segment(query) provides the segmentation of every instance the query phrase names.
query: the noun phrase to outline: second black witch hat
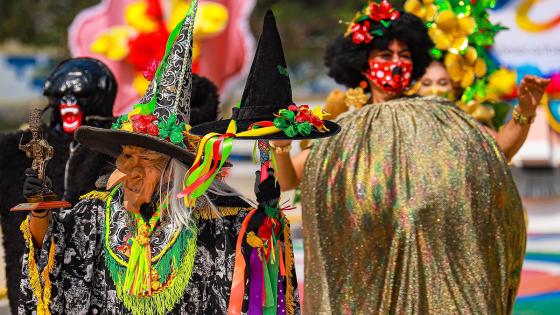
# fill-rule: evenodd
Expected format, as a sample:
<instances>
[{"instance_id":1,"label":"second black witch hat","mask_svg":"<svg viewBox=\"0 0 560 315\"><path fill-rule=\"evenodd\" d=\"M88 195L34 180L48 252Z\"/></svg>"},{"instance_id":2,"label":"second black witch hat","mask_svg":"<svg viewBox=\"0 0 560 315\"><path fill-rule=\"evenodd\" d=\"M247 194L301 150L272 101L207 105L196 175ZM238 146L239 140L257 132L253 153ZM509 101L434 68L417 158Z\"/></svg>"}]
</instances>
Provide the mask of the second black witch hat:
<instances>
[{"instance_id":1,"label":"second black witch hat","mask_svg":"<svg viewBox=\"0 0 560 315\"><path fill-rule=\"evenodd\" d=\"M233 109L233 113L230 119L211 122L196 126L191 129L191 133L202 136L210 133L235 134L235 138L251 140L258 139L264 140L271 139L289 139L293 140L328 137L337 133L341 129L336 123L323 120L323 113L320 108L312 110L307 105L297 106L293 103L291 85L281 40L272 11L267 10L264 20L263 29L241 101L238 107Z\"/></svg>"}]
</instances>

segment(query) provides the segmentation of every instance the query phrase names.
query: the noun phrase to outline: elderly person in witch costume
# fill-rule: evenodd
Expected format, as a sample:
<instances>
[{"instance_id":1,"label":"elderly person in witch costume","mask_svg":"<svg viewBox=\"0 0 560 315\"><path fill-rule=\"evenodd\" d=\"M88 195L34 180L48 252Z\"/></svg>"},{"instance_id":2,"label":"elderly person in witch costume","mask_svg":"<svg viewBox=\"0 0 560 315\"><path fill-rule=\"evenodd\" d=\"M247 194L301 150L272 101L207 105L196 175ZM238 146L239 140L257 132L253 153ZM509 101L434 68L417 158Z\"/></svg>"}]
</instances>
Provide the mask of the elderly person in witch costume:
<instances>
[{"instance_id":1,"label":"elderly person in witch costume","mask_svg":"<svg viewBox=\"0 0 560 315\"><path fill-rule=\"evenodd\" d=\"M107 191L96 191L86 194L72 210L33 212L21 227L27 247L24 257L19 312L43 314L223 314L227 311L233 272L235 242L249 206L234 190L216 179L207 192L192 207L176 195L182 190L187 167L195 158L187 149L185 133L190 108L192 27L196 11L197 1L193 1L185 19L180 23L170 37L167 51L147 94L131 113L118 119L111 130L88 127L81 127L75 136L84 145L117 157L117 169L107 183ZM257 198L266 202L268 197L259 192L270 192L269 182L259 185Z\"/></svg>"}]
</instances>

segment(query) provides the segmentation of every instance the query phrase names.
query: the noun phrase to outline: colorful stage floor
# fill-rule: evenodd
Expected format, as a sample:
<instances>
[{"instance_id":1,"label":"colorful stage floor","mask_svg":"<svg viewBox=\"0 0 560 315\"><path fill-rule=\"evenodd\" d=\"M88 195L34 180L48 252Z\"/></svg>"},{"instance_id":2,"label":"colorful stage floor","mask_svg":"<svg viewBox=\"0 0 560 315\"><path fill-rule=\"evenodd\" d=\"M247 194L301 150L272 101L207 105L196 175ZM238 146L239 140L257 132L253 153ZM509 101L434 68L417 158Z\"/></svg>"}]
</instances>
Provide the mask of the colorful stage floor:
<instances>
[{"instance_id":1,"label":"colorful stage floor","mask_svg":"<svg viewBox=\"0 0 560 315\"><path fill-rule=\"evenodd\" d=\"M530 235L527 247L527 253L522 274L522 278L518 296L514 311L514 315L549 315L560 314L560 234L544 234L540 235Z\"/></svg>"}]
</instances>

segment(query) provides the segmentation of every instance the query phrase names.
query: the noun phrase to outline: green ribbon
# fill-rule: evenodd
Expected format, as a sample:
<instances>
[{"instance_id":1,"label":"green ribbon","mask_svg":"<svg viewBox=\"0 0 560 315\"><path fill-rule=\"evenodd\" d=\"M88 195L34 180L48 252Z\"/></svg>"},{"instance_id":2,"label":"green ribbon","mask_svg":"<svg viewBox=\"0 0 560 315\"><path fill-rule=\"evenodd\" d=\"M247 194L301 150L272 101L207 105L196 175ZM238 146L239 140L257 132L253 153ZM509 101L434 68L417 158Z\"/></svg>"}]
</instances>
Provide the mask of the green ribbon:
<instances>
[{"instance_id":1,"label":"green ribbon","mask_svg":"<svg viewBox=\"0 0 560 315\"><path fill-rule=\"evenodd\" d=\"M201 177L204 170L211 170L211 165L216 157L212 158L213 148L217 140L218 141L222 141L217 135L207 141L205 145L204 152L205 157L201 165L189 173L186 182L186 187L190 187L192 185ZM230 155L233 145L233 138L224 138L221 149L221 156L219 157L220 163L216 170L220 170ZM214 171L210 177L208 178L188 195L192 198L198 198L204 194L213 182L218 172Z\"/></svg>"},{"instance_id":2,"label":"green ribbon","mask_svg":"<svg viewBox=\"0 0 560 315\"><path fill-rule=\"evenodd\" d=\"M112 125L111 129L117 130L115 129L120 129L123 123L127 121L128 121L128 115L121 115Z\"/></svg>"},{"instance_id":3,"label":"green ribbon","mask_svg":"<svg viewBox=\"0 0 560 315\"><path fill-rule=\"evenodd\" d=\"M277 310L278 294L278 285L279 263L279 250L275 235L273 233L272 238L274 245L274 252L275 258L273 262L272 258L266 265L265 272L265 277L268 276L269 280L268 281L270 285L270 293L267 288L266 295L265 304L263 310L263 315L275 315Z\"/></svg>"},{"instance_id":4,"label":"green ribbon","mask_svg":"<svg viewBox=\"0 0 560 315\"><path fill-rule=\"evenodd\" d=\"M278 67L277 67L280 74L285 76L288 77L289 77L289 73L287 67L281 66L283 65L278 65Z\"/></svg>"}]
</instances>

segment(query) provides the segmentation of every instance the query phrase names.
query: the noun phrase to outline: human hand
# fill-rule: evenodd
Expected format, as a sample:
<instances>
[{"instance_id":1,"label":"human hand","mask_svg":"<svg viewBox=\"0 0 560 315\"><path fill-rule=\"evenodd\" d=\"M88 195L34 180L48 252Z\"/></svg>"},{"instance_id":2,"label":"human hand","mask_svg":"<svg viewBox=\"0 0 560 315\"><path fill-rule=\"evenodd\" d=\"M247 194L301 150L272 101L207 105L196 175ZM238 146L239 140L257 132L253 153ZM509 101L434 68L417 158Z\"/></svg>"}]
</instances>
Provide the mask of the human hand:
<instances>
[{"instance_id":1,"label":"human hand","mask_svg":"<svg viewBox=\"0 0 560 315\"><path fill-rule=\"evenodd\" d=\"M519 102L518 109L517 108L518 113L526 117L534 117L536 110L539 105L547 87L550 81L550 80L531 75L526 75L523 79L519 88L519 94L518 98Z\"/></svg>"},{"instance_id":2,"label":"human hand","mask_svg":"<svg viewBox=\"0 0 560 315\"><path fill-rule=\"evenodd\" d=\"M25 171L26 178L24 182L23 189L23 196L26 198L33 196L42 191L45 186L50 189L52 182L47 176L44 181L38 178L36 172L31 168L27 168Z\"/></svg>"}]
</instances>

